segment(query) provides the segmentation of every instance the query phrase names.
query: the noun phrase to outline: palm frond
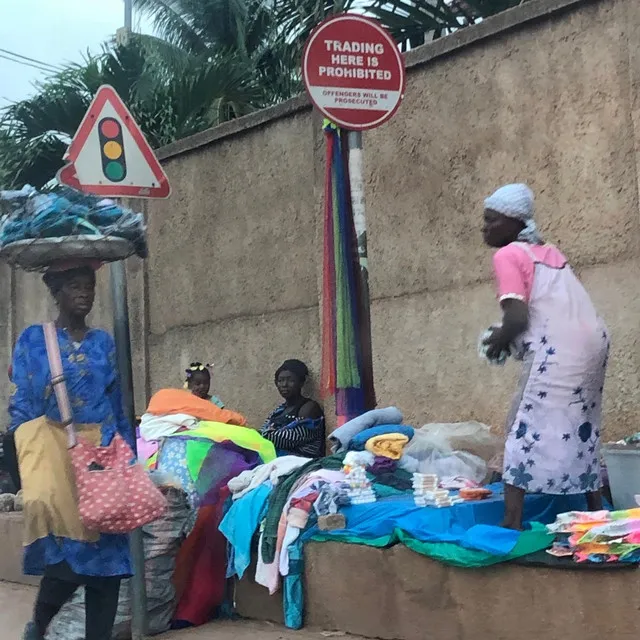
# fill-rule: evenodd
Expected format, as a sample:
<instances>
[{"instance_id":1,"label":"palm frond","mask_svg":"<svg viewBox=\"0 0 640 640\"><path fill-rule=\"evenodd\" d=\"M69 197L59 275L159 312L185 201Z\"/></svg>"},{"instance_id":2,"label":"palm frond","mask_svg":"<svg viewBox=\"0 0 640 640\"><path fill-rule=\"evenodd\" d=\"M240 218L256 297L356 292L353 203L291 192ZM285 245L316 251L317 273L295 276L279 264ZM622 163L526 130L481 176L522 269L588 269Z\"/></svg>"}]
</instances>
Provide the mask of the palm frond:
<instances>
[{"instance_id":1,"label":"palm frond","mask_svg":"<svg viewBox=\"0 0 640 640\"><path fill-rule=\"evenodd\" d=\"M188 51L196 53L202 53L203 44L201 35L193 25L189 23L188 16L184 12L180 0L133 0L133 7L137 10L151 18L156 32L169 42Z\"/></svg>"}]
</instances>

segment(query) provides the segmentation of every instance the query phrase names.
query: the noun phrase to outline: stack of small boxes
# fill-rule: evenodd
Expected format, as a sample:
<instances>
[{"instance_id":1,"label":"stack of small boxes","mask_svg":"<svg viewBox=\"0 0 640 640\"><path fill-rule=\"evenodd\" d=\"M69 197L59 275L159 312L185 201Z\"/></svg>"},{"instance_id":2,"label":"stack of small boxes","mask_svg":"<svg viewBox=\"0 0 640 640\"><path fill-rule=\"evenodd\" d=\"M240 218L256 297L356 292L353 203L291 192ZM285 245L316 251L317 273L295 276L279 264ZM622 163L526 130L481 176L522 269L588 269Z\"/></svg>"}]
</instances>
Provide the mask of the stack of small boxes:
<instances>
[{"instance_id":1,"label":"stack of small boxes","mask_svg":"<svg viewBox=\"0 0 640 640\"><path fill-rule=\"evenodd\" d=\"M417 506L430 506L438 508L449 507L461 501L458 497L452 497L449 491L445 489L439 489L439 479L437 475L429 474L413 473L413 481L414 501Z\"/></svg>"},{"instance_id":2,"label":"stack of small boxes","mask_svg":"<svg viewBox=\"0 0 640 640\"><path fill-rule=\"evenodd\" d=\"M376 495L367 476L365 467L359 465L355 465L348 470L346 477L346 483L348 487L347 493L352 504L366 504L376 502Z\"/></svg>"}]
</instances>

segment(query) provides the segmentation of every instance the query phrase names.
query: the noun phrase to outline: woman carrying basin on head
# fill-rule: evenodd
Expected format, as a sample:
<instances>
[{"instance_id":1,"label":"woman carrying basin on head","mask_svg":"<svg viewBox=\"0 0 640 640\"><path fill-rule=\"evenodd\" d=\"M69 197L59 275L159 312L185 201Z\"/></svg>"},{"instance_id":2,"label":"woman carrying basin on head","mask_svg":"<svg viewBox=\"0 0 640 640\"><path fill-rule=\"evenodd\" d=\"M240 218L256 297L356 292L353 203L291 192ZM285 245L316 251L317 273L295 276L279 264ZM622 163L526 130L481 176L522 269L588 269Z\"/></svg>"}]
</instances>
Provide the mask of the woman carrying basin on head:
<instances>
[{"instance_id":1,"label":"woman carrying basin on head","mask_svg":"<svg viewBox=\"0 0 640 640\"><path fill-rule=\"evenodd\" d=\"M15 435L25 502L25 544L24 569L26 574L43 576L35 605L33 619L28 625L23 636L25 640L43 640L49 625L64 604L82 584L85 588L87 640L110 640L117 608L120 581L131 574L128 535L99 535L87 531L80 522L70 462L67 450L67 438L53 388L43 326L35 325L26 329L19 338L14 351L11 378L13 387L9 405L10 429ZM114 340L105 331L89 328L85 321L94 304L96 277L94 266L66 264L46 272L43 278L59 309L55 324L62 360L64 378L73 412L74 424L87 440L107 446L117 432L133 447L133 432L123 413L120 388L116 370Z\"/></svg>"},{"instance_id":2,"label":"woman carrying basin on head","mask_svg":"<svg viewBox=\"0 0 640 640\"><path fill-rule=\"evenodd\" d=\"M484 202L484 239L487 245L497 249L493 261L503 319L502 325L487 340L489 358L497 358L515 342L520 352L524 354L522 378L508 418L504 458L505 508L505 527L521 529L525 492L553 494L586 494L589 510L601 509L600 440L602 400L609 347L608 333L588 294L559 250L543 241L533 220L534 194L525 184L510 184L499 189Z\"/></svg>"}]
</instances>

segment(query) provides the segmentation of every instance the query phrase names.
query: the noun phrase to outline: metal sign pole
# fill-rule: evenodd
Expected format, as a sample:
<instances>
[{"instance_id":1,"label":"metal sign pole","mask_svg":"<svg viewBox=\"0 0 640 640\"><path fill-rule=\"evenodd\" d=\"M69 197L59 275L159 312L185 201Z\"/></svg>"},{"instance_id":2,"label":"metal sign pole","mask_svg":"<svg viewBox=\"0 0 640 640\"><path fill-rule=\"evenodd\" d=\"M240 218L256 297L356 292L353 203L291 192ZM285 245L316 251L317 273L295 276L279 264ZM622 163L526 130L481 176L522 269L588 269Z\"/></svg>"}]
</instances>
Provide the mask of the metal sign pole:
<instances>
[{"instance_id":1,"label":"metal sign pole","mask_svg":"<svg viewBox=\"0 0 640 640\"><path fill-rule=\"evenodd\" d=\"M124 26L128 31L132 30L133 17L132 0L124 0Z\"/></svg>"},{"instance_id":2,"label":"metal sign pole","mask_svg":"<svg viewBox=\"0 0 640 640\"><path fill-rule=\"evenodd\" d=\"M373 371L371 325L368 264L367 233L365 210L365 196L363 166L363 146L362 133L358 131L348 131L348 157L352 212L357 240L357 246L359 262L362 278L362 300L361 311L363 315L361 319L364 331L363 340L361 346L363 361L363 388L373 390L374 386ZM366 399L367 410L375 409L375 394Z\"/></svg>"},{"instance_id":3,"label":"metal sign pole","mask_svg":"<svg viewBox=\"0 0 640 640\"><path fill-rule=\"evenodd\" d=\"M365 209L363 167L363 150L362 133L358 131L348 131L349 156L349 172L352 207L355 228L357 239L359 260L361 269L363 269L368 279L368 267L367 244ZM367 288L367 307L368 305L368 286Z\"/></svg>"},{"instance_id":4,"label":"metal sign pole","mask_svg":"<svg viewBox=\"0 0 640 640\"><path fill-rule=\"evenodd\" d=\"M134 432L135 443L135 417L129 322L127 283L125 266L124 261L111 263L110 271L117 364L122 392L122 396L124 412ZM133 575L130 581L132 624L132 640L141 640L145 637L148 627L148 618L144 555L143 536L141 528L130 533L130 545L133 569Z\"/></svg>"}]
</instances>

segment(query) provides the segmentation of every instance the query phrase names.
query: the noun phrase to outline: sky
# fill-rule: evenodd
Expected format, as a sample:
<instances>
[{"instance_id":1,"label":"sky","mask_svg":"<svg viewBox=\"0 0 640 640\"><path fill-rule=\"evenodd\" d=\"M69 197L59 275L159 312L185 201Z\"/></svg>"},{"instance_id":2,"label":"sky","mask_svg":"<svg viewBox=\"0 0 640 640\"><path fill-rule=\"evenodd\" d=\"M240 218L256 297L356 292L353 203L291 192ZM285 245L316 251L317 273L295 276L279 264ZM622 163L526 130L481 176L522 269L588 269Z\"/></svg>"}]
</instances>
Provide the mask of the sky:
<instances>
[{"instance_id":1,"label":"sky","mask_svg":"<svg viewBox=\"0 0 640 640\"><path fill-rule=\"evenodd\" d=\"M45 73L32 67L7 60L6 50L54 66L69 62L80 62L88 49L94 53L100 52L102 43L112 37L124 21L124 0L0 0L0 108L12 101L24 99L34 92L33 83L46 77ZM135 13L133 20L134 30L150 31Z\"/></svg>"}]
</instances>

